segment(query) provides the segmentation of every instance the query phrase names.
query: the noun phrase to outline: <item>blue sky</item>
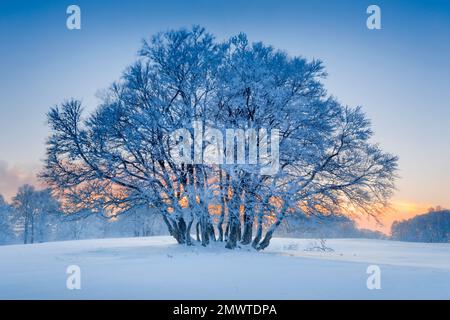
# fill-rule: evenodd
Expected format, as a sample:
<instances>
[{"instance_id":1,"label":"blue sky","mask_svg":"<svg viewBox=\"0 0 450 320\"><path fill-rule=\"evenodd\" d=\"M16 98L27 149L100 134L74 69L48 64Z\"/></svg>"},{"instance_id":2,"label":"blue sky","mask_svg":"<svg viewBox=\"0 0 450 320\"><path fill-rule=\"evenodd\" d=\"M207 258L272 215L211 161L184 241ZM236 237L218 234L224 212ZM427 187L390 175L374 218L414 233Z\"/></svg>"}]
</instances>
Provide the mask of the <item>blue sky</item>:
<instances>
[{"instance_id":1,"label":"blue sky","mask_svg":"<svg viewBox=\"0 0 450 320\"><path fill-rule=\"evenodd\" d=\"M450 5L450 1L336 1L314 0L302 1L248 0L106 1L44 1L0 0L0 193L10 196L19 183L33 181L32 174L38 169L45 150L44 142L48 132L45 122L45 114L50 107L72 97L81 99L90 110L97 102L96 93L120 77L121 71L135 59L142 39L162 30L200 24L221 39L242 31L252 40L268 43L291 54L323 60L329 74L326 84L328 90L344 104L361 105L372 120L376 134L374 140L380 143L384 149L400 156L400 179L394 201L405 204L450 206ZM366 8L371 4L380 5L382 17L382 30L367 30L366 25ZM75 3L81 7L82 30L67 30L66 25L66 7Z\"/></svg>"}]
</instances>

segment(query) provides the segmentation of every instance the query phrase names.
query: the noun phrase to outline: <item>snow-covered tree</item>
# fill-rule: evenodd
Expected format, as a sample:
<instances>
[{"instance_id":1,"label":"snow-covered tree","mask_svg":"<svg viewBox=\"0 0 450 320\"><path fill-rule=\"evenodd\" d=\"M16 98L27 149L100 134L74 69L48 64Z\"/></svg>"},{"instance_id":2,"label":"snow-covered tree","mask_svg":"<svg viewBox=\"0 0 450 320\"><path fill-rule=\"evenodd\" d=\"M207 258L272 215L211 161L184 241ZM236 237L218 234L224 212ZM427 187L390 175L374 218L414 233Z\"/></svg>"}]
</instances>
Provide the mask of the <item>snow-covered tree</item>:
<instances>
[{"instance_id":1,"label":"snow-covered tree","mask_svg":"<svg viewBox=\"0 0 450 320\"><path fill-rule=\"evenodd\" d=\"M112 233L122 236L130 236L139 237L156 235L167 234L167 229L157 209L150 209L146 207L136 207L126 213L119 216L111 224Z\"/></svg>"},{"instance_id":2,"label":"snow-covered tree","mask_svg":"<svg viewBox=\"0 0 450 320\"><path fill-rule=\"evenodd\" d=\"M41 190L36 190L32 185L25 185L20 187L17 194L13 199L13 206L17 214L17 218L16 222L23 231L23 241L25 244L30 243L47 241L51 239L59 213L59 203L53 198L49 189Z\"/></svg>"},{"instance_id":3,"label":"snow-covered tree","mask_svg":"<svg viewBox=\"0 0 450 320\"><path fill-rule=\"evenodd\" d=\"M267 247L275 231L288 214L324 215L357 209L375 216L387 202L393 190L397 159L370 142L372 135L370 123L361 109L344 106L328 95L320 80L327 75L320 61L294 57L261 43L250 44L243 33L224 42L218 42L200 26L160 33L144 44L140 52L140 58L125 71L121 80L111 86L96 110L88 118L83 118L81 102L71 99L50 110L47 117L52 131L47 144L46 165L41 177L65 199L64 203L74 211L84 208L107 211L113 214L124 213L136 207L146 207L158 210L171 235L180 243L193 244L191 236L195 229L199 241L205 246L212 240L226 241L226 248L235 248L239 241L259 249ZM238 159L240 151L248 161L254 146L259 151L256 163L222 161L228 156L233 160ZM194 136L192 145L190 140L172 135L180 129L185 129ZM279 158L268 161L262 150L274 154L278 144ZM229 129L235 129L230 145L218 136L226 137ZM234 145L240 138L247 142L242 150ZM278 169L274 172L264 171L276 161ZM194 135L201 130L204 138L199 142ZM223 153L215 153L214 147L223 147ZM211 154L221 161L207 161ZM180 145L187 146L180 155ZM193 153L194 162L188 155Z\"/></svg>"},{"instance_id":4,"label":"snow-covered tree","mask_svg":"<svg viewBox=\"0 0 450 320\"><path fill-rule=\"evenodd\" d=\"M9 205L4 199L4 198L1 194L0 197L0 245L10 243L14 238L13 225L12 220L13 216L12 209Z\"/></svg>"},{"instance_id":5,"label":"snow-covered tree","mask_svg":"<svg viewBox=\"0 0 450 320\"><path fill-rule=\"evenodd\" d=\"M56 236L58 240L74 240L98 238L104 238L110 236L109 231L109 227L110 221L100 213L92 211L88 209L84 209L77 212L73 212L69 214L60 213L56 226Z\"/></svg>"}]
</instances>

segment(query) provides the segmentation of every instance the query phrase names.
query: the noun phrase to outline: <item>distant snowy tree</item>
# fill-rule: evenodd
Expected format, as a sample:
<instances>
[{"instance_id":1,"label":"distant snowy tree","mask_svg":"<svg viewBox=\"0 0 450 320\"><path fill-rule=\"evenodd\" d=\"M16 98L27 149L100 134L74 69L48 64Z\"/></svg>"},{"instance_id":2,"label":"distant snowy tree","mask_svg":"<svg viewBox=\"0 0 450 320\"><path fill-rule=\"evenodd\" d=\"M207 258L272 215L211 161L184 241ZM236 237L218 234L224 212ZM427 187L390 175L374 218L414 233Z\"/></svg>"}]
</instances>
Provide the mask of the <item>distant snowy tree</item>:
<instances>
[{"instance_id":1,"label":"distant snowy tree","mask_svg":"<svg viewBox=\"0 0 450 320\"><path fill-rule=\"evenodd\" d=\"M110 222L108 218L97 212L93 212L88 209L84 209L75 213L65 214L60 215L56 230L58 239L61 240L74 240L98 238L103 238L110 236L109 231L109 226Z\"/></svg>"},{"instance_id":2,"label":"distant snowy tree","mask_svg":"<svg viewBox=\"0 0 450 320\"><path fill-rule=\"evenodd\" d=\"M4 198L1 194L0 197L0 245L9 243L13 241L14 240L13 219L13 211L12 209L4 199Z\"/></svg>"},{"instance_id":3,"label":"distant snowy tree","mask_svg":"<svg viewBox=\"0 0 450 320\"><path fill-rule=\"evenodd\" d=\"M159 33L144 44L140 52L140 59L125 71L121 80L111 86L98 107L89 117L83 119L81 102L71 99L50 110L48 117L51 133L47 145L46 165L41 177L65 199L64 203L75 211L85 208L97 208L116 214L140 207L158 210L171 235L180 243L192 245L194 228L198 239L205 247L211 241L226 241L226 248L235 248L239 242L261 249L267 248L275 231L287 215L327 215L348 210L359 210L374 216L385 206L393 190L397 159L370 142L372 135L370 123L361 109L344 106L327 95L321 81L326 74L320 61L294 57L261 43L250 44L243 33L224 42L218 42L201 27ZM186 129L193 134L199 122L201 129L213 127L225 137L227 129L256 130L264 129L267 134L279 129L279 170L272 174L263 173L267 163L261 160L256 164L239 164L181 161L174 152L183 141L174 141L172 134L179 129ZM213 145L212 141L195 142L194 149L199 148L201 155ZM254 142L260 149L268 145L264 136L259 136ZM224 154L234 153L234 148L216 140L216 145L224 145ZM259 152L259 160L264 159Z\"/></svg>"},{"instance_id":4,"label":"distant snowy tree","mask_svg":"<svg viewBox=\"0 0 450 320\"><path fill-rule=\"evenodd\" d=\"M142 237L148 236L165 234L167 233L167 229L160 215L158 210L154 209L150 209L146 207L136 207L131 210L125 214L118 216L116 220L112 223L112 227L117 229L118 234L127 236Z\"/></svg>"},{"instance_id":5,"label":"distant snowy tree","mask_svg":"<svg viewBox=\"0 0 450 320\"><path fill-rule=\"evenodd\" d=\"M142 237L146 236L167 234L167 229L159 213L157 214L155 209L152 213L148 208L135 207L131 209L125 214L109 217L97 211L93 211L89 209L84 209L77 212L60 213L54 227L54 240L72 240L115 237Z\"/></svg>"},{"instance_id":6,"label":"distant snowy tree","mask_svg":"<svg viewBox=\"0 0 450 320\"><path fill-rule=\"evenodd\" d=\"M23 241L25 244L29 243L49 241L48 239L51 235L59 213L59 204L52 196L49 189L41 190L36 190L33 186L25 185L20 187L16 196L14 196L12 204L18 215L18 223L23 231Z\"/></svg>"}]
</instances>

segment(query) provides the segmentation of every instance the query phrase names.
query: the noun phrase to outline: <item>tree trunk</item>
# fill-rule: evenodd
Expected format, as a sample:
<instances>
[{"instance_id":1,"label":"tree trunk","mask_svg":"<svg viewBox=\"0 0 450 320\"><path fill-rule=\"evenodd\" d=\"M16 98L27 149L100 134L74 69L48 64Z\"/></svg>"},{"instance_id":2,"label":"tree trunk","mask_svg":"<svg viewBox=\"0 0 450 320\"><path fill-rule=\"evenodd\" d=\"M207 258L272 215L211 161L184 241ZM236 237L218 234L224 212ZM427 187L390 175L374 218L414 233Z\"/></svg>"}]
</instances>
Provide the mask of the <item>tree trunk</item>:
<instances>
[{"instance_id":1,"label":"tree trunk","mask_svg":"<svg viewBox=\"0 0 450 320\"><path fill-rule=\"evenodd\" d=\"M185 221L183 217L180 217L178 220L178 225L180 241L180 244L182 244L186 243L186 233L187 227Z\"/></svg>"},{"instance_id":2,"label":"tree trunk","mask_svg":"<svg viewBox=\"0 0 450 320\"><path fill-rule=\"evenodd\" d=\"M263 240L261 241L257 247L257 250L262 250L266 248L270 243L270 241L272 238L273 234L279 225L280 225L284 218L284 214L280 214L277 218L276 222L269 228Z\"/></svg>"},{"instance_id":3,"label":"tree trunk","mask_svg":"<svg viewBox=\"0 0 450 320\"><path fill-rule=\"evenodd\" d=\"M242 229L241 224L240 217L238 217L237 230L237 241L241 241Z\"/></svg>"},{"instance_id":4,"label":"tree trunk","mask_svg":"<svg viewBox=\"0 0 450 320\"><path fill-rule=\"evenodd\" d=\"M264 208L261 208L257 219L257 228L256 232L255 237L252 243L252 246L256 249L262 237L263 225L263 213Z\"/></svg>"},{"instance_id":5,"label":"tree trunk","mask_svg":"<svg viewBox=\"0 0 450 320\"><path fill-rule=\"evenodd\" d=\"M213 223L211 221L208 223L209 227L209 238L213 240L213 241L217 241L216 238L214 227Z\"/></svg>"},{"instance_id":6,"label":"tree trunk","mask_svg":"<svg viewBox=\"0 0 450 320\"><path fill-rule=\"evenodd\" d=\"M229 228L229 232L226 248L231 249L232 249L236 248L238 239L239 229L239 223L238 218L234 217L230 219Z\"/></svg>"},{"instance_id":7,"label":"tree trunk","mask_svg":"<svg viewBox=\"0 0 450 320\"><path fill-rule=\"evenodd\" d=\"M237 241L239 241L240 237L240 216L239 218L240 210L240 195L241 191L239 187L234 187L235 188L233 191L230 208L229 209L229 222L228 220L229 225L228 232L229 232L227 241L226 248L230 249L234 249L237 245Z\"/></svg>"},{"instance_id":8,"label":"tree trunk","mask_svg":"<svg viewBox=\"0 0 450 320\"><path fill-rule=\"evenodd\" d=\"M225 230L224 241L228 241L229 236L230 224L230 218L228 218L228 222L227 222Z\"/></svg>"},{"instance_id":9,"label":"tree trunk","mask_svg":"<svg viewBox=\"0 0 450 320\"><path fill-rule=\"evenodd\" d=\"M221 215L224 215L224 209L220 216L219 221L217 226L218 230L218 241L222 242L224 239L224 232L223 228L224 216Z\"/></svg>"},{"instance_id":10,"label":"tree trunk","mask_svg":"<svg viewBox=\"0 0 450 320\"><path fill-rule=\"evenodd\" d=\"M25 213L24 234L24 244L27 244L28 240L29 226L29 218L28 213Z\"/></svg>"},{"instance_id":11,"label":"tree trunk","mask_svg":"<svg viewBox=\"0 0 450 320\"><path fill-rule=\"evenodd\" d=\"M174 235L174 231L172 225L169 220L165 214L163 214L163 220L167 227L170 235L172 236ZM137 232L138 236L139 235L139 231L136 231L135 230L135 234Z\"/></svg>"},{"instance_id":12,"label":"tree trunk","mask_svg":"<svg viewBox=\"0 0 450 320\"><path fill-rule=\"evenodd\" d=\"M209 222L205 216L202 216L200 222L201 238L201 242L202 246L207 246L209 243L209 237L210 233L209 226Z\"/></svg>"},{"instance_id":13,"label":"tree trunk","mask_svg":"<svg viewBox=\"0 0 450 320\"><path fill-rule=\"evenodd\" d=\"M218 241L224 241L224 237L223 222L224 224L225 217L226 207L225 209L226 199L225 190L228 190L227 184L223 181L223 176L221 168L219 171L219 181L220 191L221 207L221 211L217 227L218 229ZM228 178L228 173L227 175L227 180Z\"/></svg>"},{"instance_id":14,"label":"tree trunk","mask_svg":"<svg viewBox=\"0 0 450 320\"><path fill-rule=\"evenodd\" d=\"M169 218L165 215L163 215L163 219L167 226L170 234L173 238L174 237L179 244L184 244L186 241L186 225L184 220L182 217L178 218L178 221L171 218L172 217Z\"/></svg>"},{"instance_id":15,"label":"tree trunk","mask_svg":"<svg viewBox=\"0 0 450 320\"><path fill-rule=\"evenodd\" d=\"M247 221L244 222L244 230L242 238L242 243L243 245L247 245L251 243L252 239L253 227L253 217L249 217Z\"/></svg>"},{"instance_id":16,"label":"tree trunk","mask_svg":"<svg viewBox=\"0 0 450 320\"><path fill-rule=\"evenodd\" d=\"M199 243L200 241L200 229L199 231L200 224L198 221L196 224L196 239Z\"/></svg>"},{"instance_id":17,"label":"tree trunk","mask_svg":"<svg viewBox=\"0 0 450 320\"><path fill-rule=\"evenodd\" d=\"M250 203L250 205L246 204L245 206L244 217L244 228L242 236L242 241L240 242L244 245L247 245L251 243L252 239L253 226L254 218L254 207L251 202ZM248 201L247 201L248 204L250 202ZM247 200L249 200L248 198L247 196ZM254 201L252 200L254 199L250 200L250 201Z\"/></svg>"},{"instance_id":18,"label":"tree trunk","mask_svg":"<svg viewBox=\"0 0 450 320\"><path fill-rule=\"evenodd\" d=\"M34 243L34 237L35 229L34 216L32 213L30 221L31 219L30 225L31 223L31 236L30 243Z\"/></svg>"},{"instance_id":19,"label":"tree trunk","mask_svg":"<svg viewBox=\"0 0 450 320\"><path fill-rule=\"evenodd\" d=\"M192 246L193 245L191 235L191 228L194 220L193 215L190 219L186 229L186 243L188 246Z\"/></svg>"}]
</instances>

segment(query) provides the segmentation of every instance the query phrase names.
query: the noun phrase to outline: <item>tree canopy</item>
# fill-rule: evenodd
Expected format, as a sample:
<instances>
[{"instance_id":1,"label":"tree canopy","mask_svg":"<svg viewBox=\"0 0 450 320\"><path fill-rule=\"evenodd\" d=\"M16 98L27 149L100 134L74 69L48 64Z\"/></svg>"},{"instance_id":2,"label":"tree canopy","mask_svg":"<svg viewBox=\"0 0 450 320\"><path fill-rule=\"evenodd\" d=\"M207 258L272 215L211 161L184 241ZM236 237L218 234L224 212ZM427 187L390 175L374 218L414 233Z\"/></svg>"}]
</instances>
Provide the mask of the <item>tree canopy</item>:
<instances>
[{"instance_id":1,"label":"tree canopy","mask_svg":"<svg viewBox=\"0 0 450 320\"><path fill-rule=\"evenodd\" d=\"M360 107L345 106L327 94L322 82L326 74L321 61L295 57L260 42L250 43L244 33L220 42L203 28L196 26L190 29L171 30L157 34L143 43L138 60L125 70L120 80L114 83L104 95L100 104L90 115L84 115L81 101L72 99L50 109L48 116L51 133L47 142L47 154L42 178L64 198L64 204L74 210L87 207L107 210L117 216L137 206L157 208L172 235L179 243L191 245L194 225L197 238L205 246L211 241L226 241L226 248L235 248L239 242L263 249L268 246L273 233L288 214L320 215L356 211L376 216L387 203L394 188L397 157L385 152L370 140L373 134L370 122ZM184 151L201 161L180 160L180 145L189 141L173 134L182 128L194 136L195 129L201 129L204 138L185 145ZM240 151L246 162L206 161L205 156L212 154L237 160ZM230 129L234 130L231 141L220 141ZM263 169L277 161L276 171L267 173ZM251 152L258 150L256 163L250 162ZM267 155L278 156L267 163ZM222 147L223 153L215 153L217 146Z\"/></svg>"}]
</instances>

